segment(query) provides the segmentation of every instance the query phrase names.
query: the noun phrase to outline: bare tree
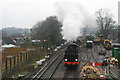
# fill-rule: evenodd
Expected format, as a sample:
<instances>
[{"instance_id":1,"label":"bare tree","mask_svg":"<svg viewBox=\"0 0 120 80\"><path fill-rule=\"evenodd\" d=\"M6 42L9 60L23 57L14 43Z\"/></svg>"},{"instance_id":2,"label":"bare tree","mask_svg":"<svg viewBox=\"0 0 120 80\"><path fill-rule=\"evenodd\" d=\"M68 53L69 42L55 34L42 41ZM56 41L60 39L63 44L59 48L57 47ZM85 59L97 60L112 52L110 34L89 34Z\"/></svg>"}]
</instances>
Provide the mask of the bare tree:
<instances>
[{"instance_id":1,"label":"bare tree","mask_svg":"<svg viewBox=\"0 0 120 80\"><path fill-rule=\"evenodd\" d=\"M104 36L106 39L109 35L111 30L115 23L114 19L113 21L113 16L110 12L110 10L106 9L100 9L97 11L96 12L97 19L96 20L100 30L100 34L104 35Z\"/></svg>"}]
</instances>

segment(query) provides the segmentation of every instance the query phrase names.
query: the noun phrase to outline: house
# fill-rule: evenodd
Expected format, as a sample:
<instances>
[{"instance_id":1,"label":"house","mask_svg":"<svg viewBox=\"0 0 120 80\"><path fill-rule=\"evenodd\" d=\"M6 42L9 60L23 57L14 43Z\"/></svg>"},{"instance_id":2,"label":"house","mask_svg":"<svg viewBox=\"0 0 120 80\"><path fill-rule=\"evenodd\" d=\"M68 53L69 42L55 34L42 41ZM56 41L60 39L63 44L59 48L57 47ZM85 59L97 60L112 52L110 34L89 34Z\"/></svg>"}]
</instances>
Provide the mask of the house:
<instances>
[{"instance_id":1,"label":"house","mask_svg":"<svg viewBox=\"0 0 120 80\"><path fill-rule=\"evenodd\" d=\"M15 41L10 37L2 37L2 45L7 44L7 45L11 44L16 45Z\"/></svg>"}]
</instances>

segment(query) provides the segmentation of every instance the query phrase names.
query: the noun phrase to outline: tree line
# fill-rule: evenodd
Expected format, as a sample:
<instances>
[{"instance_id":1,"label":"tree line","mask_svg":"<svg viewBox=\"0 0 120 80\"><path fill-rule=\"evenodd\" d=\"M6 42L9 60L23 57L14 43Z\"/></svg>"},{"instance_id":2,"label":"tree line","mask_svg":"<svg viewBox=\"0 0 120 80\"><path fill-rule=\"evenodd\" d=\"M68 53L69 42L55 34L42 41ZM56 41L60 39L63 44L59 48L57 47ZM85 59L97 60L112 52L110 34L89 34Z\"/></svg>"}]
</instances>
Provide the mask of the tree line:
<instances>
[{"instance_id":1,"label":"tree line","mask_svg":"<svg viewBox=\"0 0 120 80\"><path fill-rule=\"evenodd\" d=\"M105 39L109 39L116 40L117 41L119 37L120 32L119 34L119 28L117 23L114 19L114 15L110 13L110 10L108 9L100 9L95 12L97 26L94 30L93 27L91 31L90 32L90 28L87 24L82 30L83 34L96 34L96 36L102 35L102 37L103 35Z\"/></svg>"},{"instance_id":2,"label":"tree line","mask_svg":"<svg viewBox=\"0 0 120 80\"><path fill-rule=\"evenodd\" d=\"M98 25L99 29L98 33L101 34L106 38L110 38L114 39L118 37L118 30L117 32L118 28L116 24L116 22L113 18L113 16L110 12L110 10L106 9L98 9L100 10L96 11L96 21Z\"/></svg>"},{"instance_id":3,"label":"tree line","mask_svg":"<svg viewBox=\"0 0 120 80\"><path fill-rule=\"evenodd\" d=\"M45 19L45 20L37 22L31 29L30 32L31 30L31 38L33 39L44 40L48 40L50 45L59 45L65 41L65 40L62 39L62 37L63 37L61 33L62 29L61 30L62 24L58 19L56 16L50 16ZM95 33L100 35L102 34L107 40L107 38L114 39L118 39L118 31L119 33L118 28L116 22L113 18L113 16L110 12L110 10L106 9L100 9L95 12L96 18L96 22L98 25L98 31Z\"/></svg>"},{"instance_id":4,"label":"tree line","mask_svg":"<svg viewBox=\"0 0 120 80\"><path fill-rule=\"evenodd\" d=\"M61 35L62 28L61 30L62 24L60 21L59 22L56 16L50 16L45 19L45 20L37 22L31 29L30 32L31 30L31 35L32 39L34 39L41 40L43 45L47 44L51 46L54 46L59 45L65 41L62 39L62 33ZM44 41L45 39L46 41L47 42Z\"/></svg>"}]
</instances>

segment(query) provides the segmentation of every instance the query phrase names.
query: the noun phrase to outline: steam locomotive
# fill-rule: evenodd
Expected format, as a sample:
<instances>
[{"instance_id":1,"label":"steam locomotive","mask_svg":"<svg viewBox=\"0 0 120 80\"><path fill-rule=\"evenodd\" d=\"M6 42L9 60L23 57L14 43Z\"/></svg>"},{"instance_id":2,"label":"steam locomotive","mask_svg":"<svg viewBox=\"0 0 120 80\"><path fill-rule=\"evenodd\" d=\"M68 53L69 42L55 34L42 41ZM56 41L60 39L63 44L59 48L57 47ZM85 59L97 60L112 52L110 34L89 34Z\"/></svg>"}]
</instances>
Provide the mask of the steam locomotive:
<instances>
[{"instance_id":1,"label":"steam locomotive","mask_svg":"<svg viewBox=\"0 0 120 80\"><path fill-rule=\"evenodd\" d=\"M65 50L64 59L64 65L65 65L67 69L74 68L72 67L76 68L79 64L78 56L79 50L79 46L76 44L74 43L70 43L72 44L68 45L67 49Z\"/></svg>"}]
</instances>

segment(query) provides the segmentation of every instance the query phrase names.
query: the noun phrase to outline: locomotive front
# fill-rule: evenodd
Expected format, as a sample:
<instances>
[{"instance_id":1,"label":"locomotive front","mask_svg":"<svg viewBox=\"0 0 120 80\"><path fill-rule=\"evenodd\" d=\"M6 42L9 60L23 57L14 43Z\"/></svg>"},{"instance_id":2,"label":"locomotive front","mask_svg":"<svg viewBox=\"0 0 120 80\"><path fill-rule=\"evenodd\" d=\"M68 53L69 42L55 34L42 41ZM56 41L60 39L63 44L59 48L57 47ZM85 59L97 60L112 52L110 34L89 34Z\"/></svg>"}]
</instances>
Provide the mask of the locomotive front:
<instances>
[{"instance_id":1,"label":"locomotive front","mask_svg":"<svg viewBox=\"0 0 120 80\"><path fill-rule=\"evenodd\" d=\"M76 68L79 64L78 56L79 50L79 46L76 44L73 43L69 45L65 51L64 60L64 64L67 68L67 69L75 67Z\"/></svg>"}]
</instances>

